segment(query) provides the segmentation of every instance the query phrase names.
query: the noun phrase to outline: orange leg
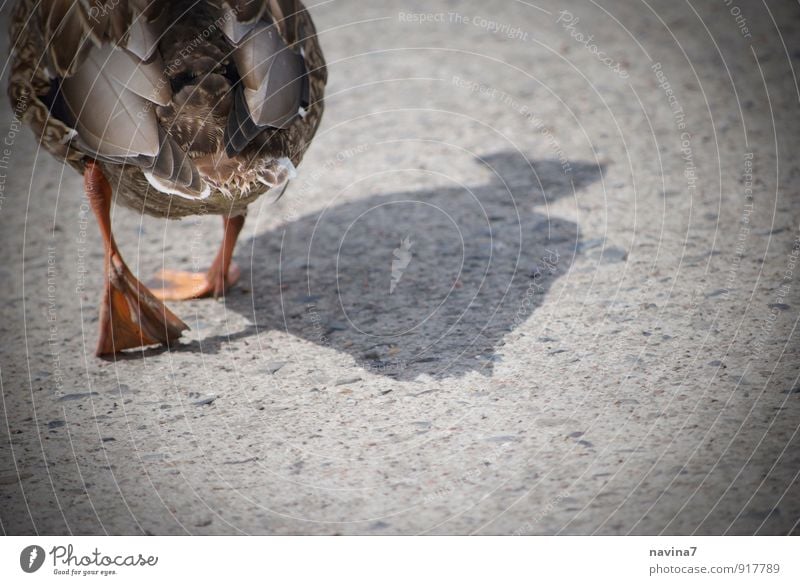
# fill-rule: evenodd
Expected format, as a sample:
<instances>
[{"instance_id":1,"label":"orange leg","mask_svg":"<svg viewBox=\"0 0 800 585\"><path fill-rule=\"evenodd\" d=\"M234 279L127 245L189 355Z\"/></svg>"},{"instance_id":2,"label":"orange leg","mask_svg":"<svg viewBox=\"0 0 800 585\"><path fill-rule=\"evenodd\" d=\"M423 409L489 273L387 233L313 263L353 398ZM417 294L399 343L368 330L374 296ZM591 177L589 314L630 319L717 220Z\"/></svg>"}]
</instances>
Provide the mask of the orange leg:
<instances>
[{"instance_id":1,"label":"orange leg","mask_svg":"<svg viewBox=\"0 0 800 585\"><path fill-rule=\"evenodd\" d=\"M223 242L210 268L205 274L179 271L163 270L156 276L165 284L162 288L156 288L153 293L162 300L185 300L212 296L216 298L225 294L227 290L237 282L240 276L240 269L232 260L233 251L245 220L245 216L223 217L224 233Z\"/></svg>"},{"instance_id":2,"label":"orange leg","mask_svg":"<svg viewBox=\"0 0 800 585\"><path fill-rule=\"evenodd\" d=\"M86 164L84 175L85 190L99 225L103 239L105 252L104 272L105 276L105 288L100 309L100 331L96 352L97 356L115 353L127 349L156 344L168 344L179 337L188 327L170 311L141 283L135 278L122 259L111 231L110 210L112 190L98 163L91 161Z\"/></svg>"}]
</instances>

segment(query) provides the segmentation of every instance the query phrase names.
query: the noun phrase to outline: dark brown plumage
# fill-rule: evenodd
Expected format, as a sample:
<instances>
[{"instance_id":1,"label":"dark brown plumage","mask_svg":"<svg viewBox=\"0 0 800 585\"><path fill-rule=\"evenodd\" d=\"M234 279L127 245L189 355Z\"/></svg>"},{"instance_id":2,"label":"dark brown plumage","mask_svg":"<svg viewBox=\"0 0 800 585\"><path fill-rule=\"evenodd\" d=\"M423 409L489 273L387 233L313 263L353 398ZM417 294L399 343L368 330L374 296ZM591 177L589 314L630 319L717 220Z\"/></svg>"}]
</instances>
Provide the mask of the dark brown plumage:
<instances>
[{"instance_id":1,"label":"dark brown plumage","mask_svg":"<svg viewBox=\"0 0 800 585\"><path fill-rule=\"evenodd\" d=\"M175 218L196 214L221 214L237 234L248 204L270 189L282 188L298 166L316 131L322 115L326 67L311 18L299 0L20 0L13 14L11 29L12 53L9 94L15 108L48 151L86 175L87 192L103 227L113 186L118 201L131 208L155 216ZM202 278L175 272L166 276L174 285L161 290L161 298L183 298L221 294L235 279L236 271L229 261L234 246L226 233L225 243L209 273ZM126 329L125 340L107 342L115 327L103 323L98 354L174 338L181 326L165 327L160 323ZM142 302L158 313L159 301L131 293L133 276L124 271L127 286L121 297L128 303L127 318L140 319ZM113 274L115 263L123 262L108 228L106 273ZM110 318L124 319L119 312L110 309ZM162 337L153 336L160 328L168 331Z\"/></svg>"}]
</instances>

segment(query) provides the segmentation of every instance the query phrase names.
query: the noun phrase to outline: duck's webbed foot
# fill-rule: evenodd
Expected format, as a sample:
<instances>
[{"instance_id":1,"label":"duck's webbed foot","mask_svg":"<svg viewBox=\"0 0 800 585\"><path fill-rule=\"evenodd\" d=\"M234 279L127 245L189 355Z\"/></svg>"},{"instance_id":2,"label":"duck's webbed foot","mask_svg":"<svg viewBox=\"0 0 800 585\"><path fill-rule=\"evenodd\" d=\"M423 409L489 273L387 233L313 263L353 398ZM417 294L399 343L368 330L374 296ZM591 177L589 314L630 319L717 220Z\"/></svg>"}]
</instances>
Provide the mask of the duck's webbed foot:
<instances>
[{"instance_id":1,"label":"duck's webbed foot","mask_svg":"<svg viewBox=\"0 0 800 585\"><path fill-rule=\"evenodd\" d=\"M101 230L104 242L105 254L104 272L105 276L104 291L100 309L100 330L96 352L97 356L116 353L122 350L156 344L168 344L178 338L189 327L170 311L140 282L135 278L120 255L111 232L110 212L111 188L98 164L92 161L87 163L84 175L85 189Z\"/></svg>"},{"instance_id":2,"label":"duck's webbed foot","mask_svg":"<svg viewBox=\"0 0 800 585\"><path fill-rule=\"evenodd\" d=\"M190 328L176 316L140 282L133 275L117 252L106 256L107 283L100 314L100 333L96 355L112 354L127 349L156 344L166 345L180 337L183 331Z\"/></svg>"},{"instance_id":3,"label":"duck's webbed foot","mask_svg":"<svg viewBox=\"0 0 800 585\"><path fill-rule=\"evenodd\" d=\"M216 298L224 295L238 280L240 276L240 269L235 263L231 263L226 276L212 265L208 272L204 273L170 270L162 270L156 274L156 278L164 283L162 287L154 287L154 295L161 300L186 300L210 297Z\"/></svg>"},{"instance_id":4,"label":"duck's webbed foot","mask_svg":"<svg viewBox=\"0 0 800 585\"><path fill-rule=\"evenodd\" d=\"M212 296L216 298L224 295L238 280L240 276L240 268L231 260L237 239L244 224L244 215L230 218L223 218L225 232L222 245L213 263L206 273L197 273L180 271L162 270L155 277L163 283L160 287L154 287L154 295L162 300L184 300L208 297Z\"/></svg>"}]
</instances>

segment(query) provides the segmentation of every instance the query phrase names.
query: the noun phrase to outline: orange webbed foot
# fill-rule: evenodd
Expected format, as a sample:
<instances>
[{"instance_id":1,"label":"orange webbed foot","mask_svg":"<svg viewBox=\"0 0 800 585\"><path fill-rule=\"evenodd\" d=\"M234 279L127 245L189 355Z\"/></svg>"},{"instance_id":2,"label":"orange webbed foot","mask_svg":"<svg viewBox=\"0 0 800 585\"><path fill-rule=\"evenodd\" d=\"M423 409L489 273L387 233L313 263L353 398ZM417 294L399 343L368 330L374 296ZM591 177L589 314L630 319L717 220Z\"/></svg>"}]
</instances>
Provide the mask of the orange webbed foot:
<instances>
[{"instance_id":1,"label":"orange webbed foot","mask_svg":"<svg viewBox=\"0 0 800 585\"><path fill-rule=\"evenodd\" d=\"M100 312L100 333L96 352L98 356L116 353L122 350L157 344L169 345L173 341L180 337L182 332L190 328L176 316L141 283L133 275L122 260L117 254L111 254L107 261L107 281Z\"/></svg>"},{"instance_id":2,"label":"orange webbed foot","mask_svg":"<svg viewBox=\"0 0 800 585\"><path fill-rule=\"evenodd\" d=\"M212 297L217 298L224 295L239 280L241 272L239 268L235 263L231 262L226 275L223 276L222 271L212 269L205 273L199 273L169 270L162 270L156 275L156 279L160 281L162 285L153 287L153 292L156 297L162 300L186 300Z\"/></svg>"}]
</instances>

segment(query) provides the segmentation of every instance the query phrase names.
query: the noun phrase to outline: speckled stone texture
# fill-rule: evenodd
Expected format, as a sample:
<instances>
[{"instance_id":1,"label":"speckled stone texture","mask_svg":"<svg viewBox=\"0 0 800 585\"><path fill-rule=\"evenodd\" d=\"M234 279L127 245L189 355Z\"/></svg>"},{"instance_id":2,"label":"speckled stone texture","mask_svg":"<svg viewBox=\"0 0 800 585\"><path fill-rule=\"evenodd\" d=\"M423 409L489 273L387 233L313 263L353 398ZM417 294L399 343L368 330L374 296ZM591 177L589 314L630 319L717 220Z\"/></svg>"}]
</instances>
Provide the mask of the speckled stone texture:
<instances>
[{"instance_id":1,"label":"speckled stone texture","mask_svg":"<svg viewBox=\"0 0 800 585\"><path fill-rule=\"evenodd\" d=\"M11 106L2 102L0 317L0 521L6 534L786 534L800 531L800 393L797 325L800 305L800 185L797 70L800 65L800 10L796 3L741 4L739 21L724 2L435 2L373 3L337 0L312 9L330 67L327 112L317 138L284 198L253 205L236 254L244 279L226 299L169 304L193 329L173 350L151 349L104 361L93 357L102 277L102 241L83 197L81 177L37 149L28 130L17 131ZM208 265L222 236L218 218L159 221L121 209L114 216L115 235L132 269L144 279L162 267L196 269Z\"/></svg>"}]
</instances>

